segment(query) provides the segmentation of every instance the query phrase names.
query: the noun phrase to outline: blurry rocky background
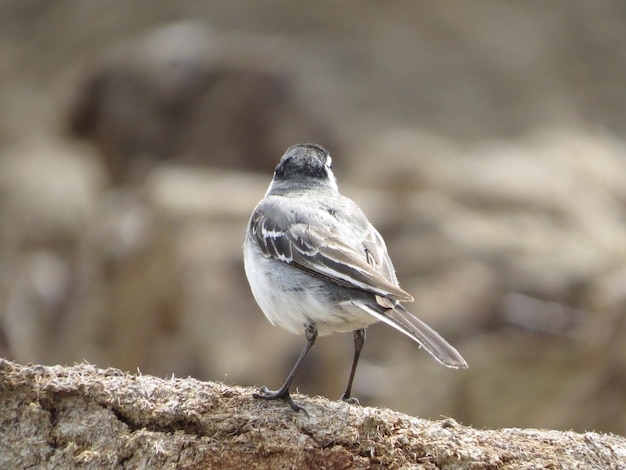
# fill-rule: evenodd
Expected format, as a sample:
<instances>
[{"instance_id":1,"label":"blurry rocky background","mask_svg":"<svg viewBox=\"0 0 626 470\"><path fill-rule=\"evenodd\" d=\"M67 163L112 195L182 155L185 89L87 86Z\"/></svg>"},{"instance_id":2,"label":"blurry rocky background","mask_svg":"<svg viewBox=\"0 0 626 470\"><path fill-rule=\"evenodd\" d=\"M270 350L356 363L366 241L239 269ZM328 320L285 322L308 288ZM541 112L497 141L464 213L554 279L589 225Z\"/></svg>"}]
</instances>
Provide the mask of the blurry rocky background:
<instances>
[{"instance_id":1,"label":"blurry rocky background","mask_svg":"<svg viewBox=\"0 0 626 470\"><path fill-rule=\"evenodd\" d=\"M241 247L248 215L265 190L276 162L287 147L301 141L317 141L331 150L343 192L358 201L386 238L403 287L417 297L411 308L456 345L471 365L467 371L445 370L407 339L380 325L371 326L354 390L361 402L431 418L445 415L478 427L512 426L626 432L626 3L619 1L485 2L292 2L287 0L210 2L168 1L3 0L0 4L0 355L25 363L90 363L163 376L173 375L279 387L305 340L270 326L253 301L242 270ZM320 339L295 382L304 393L340 397L353 355L351 334Z\"/></svg>"}]
</instances>

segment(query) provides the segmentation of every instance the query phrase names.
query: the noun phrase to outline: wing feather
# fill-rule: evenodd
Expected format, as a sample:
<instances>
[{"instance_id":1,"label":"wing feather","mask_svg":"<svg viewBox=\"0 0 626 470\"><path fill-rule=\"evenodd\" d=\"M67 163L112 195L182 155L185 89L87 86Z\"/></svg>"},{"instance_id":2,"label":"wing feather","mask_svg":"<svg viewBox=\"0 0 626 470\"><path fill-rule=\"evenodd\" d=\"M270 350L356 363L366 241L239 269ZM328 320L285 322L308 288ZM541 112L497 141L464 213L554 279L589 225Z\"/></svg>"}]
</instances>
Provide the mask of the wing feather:
<instances>
[{"instance_id":1,"label":"wing feather","mask_svg":"<svg viewBox=\"0 0 626 470\"><path fill-rule=\"evenodd\" d=\"M256 241L264 255L287 263L342 286L360 289L373 293L379 296L397 301L413 301L413 297L398 286L393 269L380 260L381 254L372 249L371 242L355 247L343 240L338 231L302 223L281 227L277 221L271 219L258 209L253 215L250 224L251 235ZM383 267L382 272L377 271L377 267ZM377 232L372 237L380 236Z\"/></svg>"}]
</instances>

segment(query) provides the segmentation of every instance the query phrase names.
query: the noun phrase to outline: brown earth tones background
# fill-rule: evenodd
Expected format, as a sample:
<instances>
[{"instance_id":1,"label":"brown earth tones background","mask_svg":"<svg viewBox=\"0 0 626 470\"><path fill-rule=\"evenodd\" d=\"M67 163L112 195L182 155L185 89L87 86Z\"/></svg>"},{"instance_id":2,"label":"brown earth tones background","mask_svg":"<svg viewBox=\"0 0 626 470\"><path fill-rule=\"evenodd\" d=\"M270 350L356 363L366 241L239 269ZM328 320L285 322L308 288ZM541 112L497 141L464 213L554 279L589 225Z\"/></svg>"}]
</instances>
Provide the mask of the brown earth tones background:
<instances>
[{"instance_id":1,"label":"brown earth tones background","mask_svg":"<svg viewBox=\"0 0 626 470\"><path fill-rule=\"evenodd\" d=\"M626 5L621 1L483 2L252 2L5 0L0 3L0 355L22 363L69 364L82 361L160 376L190 376L241 385L280 385L305 340L270 326L254 303L243 274L241 247L247 218L269 183L272 169L286 147L301 141L316 141L331 150L342 192L356 200L385 237L403 287L417 298L410 307L457 346L471 366L465 371L446 370L405 338L379 324L370 328L354 391L364 404L389 408L425 418L448 416L474 427L536 427L626 433L626 145ZM350 334L319 339L296 382L301 392L339 398L346 381L353 349Z\"/></svg>"}]
</instances>

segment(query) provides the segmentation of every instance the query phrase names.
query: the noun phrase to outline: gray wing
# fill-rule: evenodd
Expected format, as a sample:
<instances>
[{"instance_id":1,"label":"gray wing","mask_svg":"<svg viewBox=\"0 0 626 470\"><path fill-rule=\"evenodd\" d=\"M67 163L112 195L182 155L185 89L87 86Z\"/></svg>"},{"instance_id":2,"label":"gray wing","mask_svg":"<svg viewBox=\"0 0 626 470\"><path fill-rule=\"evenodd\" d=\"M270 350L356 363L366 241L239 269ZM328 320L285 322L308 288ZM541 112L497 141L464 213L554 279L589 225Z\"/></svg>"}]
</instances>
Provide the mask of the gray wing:
<instances>
[{"instance_id":1,"label":"gray wing","mask_svg":"<svg viewBox=\"0 0 626 470\"><path fill-rule=\"evenodd\" d=\"M284 220L273 218L261 208L257 208L250 219L249 234L266 256L284 262L341 286L360 289L373 293L379 298L395 301L413 301L413 297L399 287L384 245L378 246L376 240L381 237L375 230L359 243L354 243L343 236L335 228L327 228L317 225L302 223L291 224ZM385 303L391 304L389 300Z\"/></svg>"}]
</instances>

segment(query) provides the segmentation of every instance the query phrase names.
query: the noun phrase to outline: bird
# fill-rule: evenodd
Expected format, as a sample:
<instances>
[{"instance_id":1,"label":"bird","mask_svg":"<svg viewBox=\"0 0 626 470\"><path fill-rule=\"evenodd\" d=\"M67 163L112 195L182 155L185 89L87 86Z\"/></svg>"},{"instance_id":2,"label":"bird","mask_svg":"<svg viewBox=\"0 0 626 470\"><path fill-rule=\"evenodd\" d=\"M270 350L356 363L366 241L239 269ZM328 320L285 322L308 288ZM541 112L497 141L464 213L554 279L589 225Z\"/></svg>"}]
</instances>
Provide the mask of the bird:
<instances>
[{"instance_id":1,"label":"bird","mask_svg":"<svg viewBox=\"0 0 626 470\"><path fill-rule=\"evenodd\" d=\"M270 323L298 335L305 335L306 343L282 386L276 392L262 386L254 398L286 401L294 412L307 411L294 402L290 394L291 385L303 361L319 336L353 332L354 354L347 386L341 398L345 403L360 404L352 395L352 386L359 358L365 342L367 326L381 321L414 340L444 366L459 369L467 367L467 363L457 350L428 325L408 311L403 305L415 299L400 286L383 238L354 201L340 194L332 168L332 158L325 148L317 144L305 143L289 147L279 161L265 195L253 211L248 223L243 248L244 268L254 299Z\"/></svg>"}]
</instances>

